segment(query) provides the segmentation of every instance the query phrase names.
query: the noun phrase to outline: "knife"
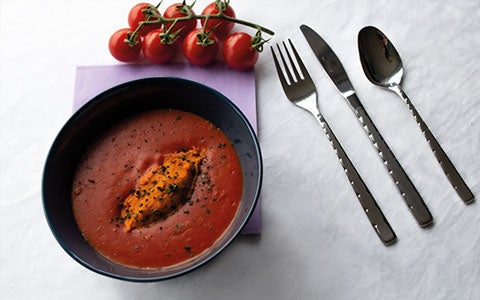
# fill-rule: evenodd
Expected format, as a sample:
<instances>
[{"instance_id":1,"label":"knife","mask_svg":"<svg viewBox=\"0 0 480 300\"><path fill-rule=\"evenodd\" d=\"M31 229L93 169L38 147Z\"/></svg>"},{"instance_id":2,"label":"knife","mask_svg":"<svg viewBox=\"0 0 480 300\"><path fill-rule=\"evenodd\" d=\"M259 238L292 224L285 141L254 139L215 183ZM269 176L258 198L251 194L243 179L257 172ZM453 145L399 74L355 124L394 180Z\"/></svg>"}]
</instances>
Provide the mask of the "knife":
<instances>
[{"instance_id":1,"label":"knife","mask_svg":"<svg viewBox=\"0 0 480 300\"><path fill-rule=\"evenodd\" d=\"M417 190L403 169L367 113L359 99L340 61L334 52L329 46L316 32L306 25L301 25L300 28L303 34L315 55L340 93L350 105L355 114L362 125L383 162L414 217L421 227L425 227L433 224L433 218L427 206Z\"/></svg>"}]
</instances>

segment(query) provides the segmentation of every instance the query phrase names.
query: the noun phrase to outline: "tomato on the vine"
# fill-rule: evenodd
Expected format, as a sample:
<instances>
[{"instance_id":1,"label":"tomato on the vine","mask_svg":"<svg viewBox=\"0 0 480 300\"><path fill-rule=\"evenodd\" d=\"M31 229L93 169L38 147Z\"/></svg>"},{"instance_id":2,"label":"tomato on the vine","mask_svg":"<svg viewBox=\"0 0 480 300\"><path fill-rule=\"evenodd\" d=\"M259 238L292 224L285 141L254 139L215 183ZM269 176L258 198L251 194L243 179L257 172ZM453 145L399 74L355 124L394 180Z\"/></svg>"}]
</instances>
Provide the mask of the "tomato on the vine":
<instances>
[{"instance_id":1,"label":"tomato on the vine","mask_svg":"<svg viewBox=\"0 0 480 300\"><path fill-rule=\"evenodd\" d=\"M128 23L131 29L134 30L138 27L139 23L147 20L147 16L144 12L147 8L151 9L158 14L159 14L158 10L152 5L148 3L139 3L132 7L128 15ZM153 24L149 24L143 25L139 32L140 36L144 36L150 31L161 27L161 23L155 23ZM150 16L149 21L159 20L155 16Z\"/></svg>"},{"instance_id":2,"label":"tomato on the vine","mask_svg":"<svg viewBox=\"0 0 480 300\"><path fill-rule=\"evenodd\" d=\"M208 64L212 62L216 56L219 49L219 44L215 34L211 33L206 33L201 29L195 29L188 34L185 38L182 45L182 51L184 56L191 64L199 66L203 66Z\"/></svg>"},{"instance_id":3,"label":"tomato on the vine","mask_svg":"<svg viewBox=\"0 0 480 300\"><path fill-rule=\"evenodd\" d=\"M181 29L178 35L179 38L182 39L191 31L197 27L197 19L189 19L191 20L179 21L173 24L173 22L169 22L165 24L166 28L169 29L170 33L174 33ZM179 18L184 17L189 15L186 9L188 9L193 16L195 14L193 10L188 6L181 3L176 3L171 5L164 11L163 16L166 18Z\"/></svg>"},{"instance_id":4,"label":"tomato on the vine","mask_svg":"<svg viewBox=\"0 0 480 300\"><path fill-rule=\"evenodd\" d=\"M137 37L133 46L124 41L132 35L133 31L129 28L120 29L113 33L109 40L109 50L113 57L120 61L125 62L129 62L138 59L141 49L141 42L139 37Z\"/></svg>"},{"instance_id":5,"label":"tomato on the vine","mask_svg":"<svg viewBox=\"0 0 480 300\"><path fill-rule=\"evenodd\" d=\"M151 62L157 64L162 64L170 62L174 58L177 53L178 47L178 41L167 38L162 41L163 36L164 38L164 33L163 29L156 29L149 32L144 38L142 42L142 51L146 59Z\"/></svg>"},{"instance_id":6,"label":"tomato on the vine","mask_svg":"<svg viewBox=\"0 0 480 300\"><path fill-rule=\"evenodd\" d=\"M120 29L111 36L109 42L109 49L113 57L122 62L128 62L137 60L143 51L143 56L151 63L163 64L172 60L181 49L184 57L189 63L198 66L204 66L216 59L221 46L224 62L231 68L238 70L244 70L252 68L256 63L264 44L269 41L262 37L263 32L273 36L273 31L256 24L236 18L235 10L230 6L230 0L210 0L208 5L203 9L202 13L197 15L192 9L196 1L191 4L186 4L187 0L174 0L175 3L168 6L162 15L158 9L162 1L157 6L144 2L134 5L130 10L128 16L129 28ZM253 37L246 33L231 33L235 23L253 28L257 31ZM197 28L199 18L202 26Z\"/></svg>"},{"instance_id":7,"label":"tomato on the vine","mask_svg":"<svg viewBox=\"0 0 480 300\"><path fill-rule=\"evenodd\" d=\"M234 23L232 22L220 19L208 19L208 21L201 19L201 23L204 27L207 32L213 29L217 38L221 40L225 39L234 27ZM224 2L219 2L221 7L217 7L217 2L212 2L206 6L202 12L202 15L215 15L222 11L224 15L232 18L236 17L235 13L233 9L230 5L226 5Z\"/></svg>"},{"instance_id":8,"label":"tomato on the vine","mask_svg":"<svg viewBox=\"0 0 480 300\"><path fill-rule=\"evenodd\" d=\"M259 56L259 52L252 47L252 38L249 34L242 32L236 32L228 36L224 42L222 48L222 52L225 63L230 67L234 69L243 71L249 69L253 67L257 61Z\"/></svg>"}]
</instances>

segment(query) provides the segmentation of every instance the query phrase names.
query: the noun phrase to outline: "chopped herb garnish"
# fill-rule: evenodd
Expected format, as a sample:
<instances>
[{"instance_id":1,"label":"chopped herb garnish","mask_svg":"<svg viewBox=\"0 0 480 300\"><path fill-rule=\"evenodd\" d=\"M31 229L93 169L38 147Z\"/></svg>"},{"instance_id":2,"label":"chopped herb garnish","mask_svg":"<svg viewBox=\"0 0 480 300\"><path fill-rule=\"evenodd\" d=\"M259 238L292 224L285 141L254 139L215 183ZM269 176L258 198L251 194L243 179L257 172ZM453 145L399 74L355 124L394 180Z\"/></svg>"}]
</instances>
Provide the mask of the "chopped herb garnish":
<instances>
[{"instance_id":1,"label":"chopped herb garnish","mask_svg":"<svg viewBox=\"0 0 480 300\"><path fill-rule=\"evenodd\" d=\"M177 184L173 183L171 184L169 184L167 188L167 193L174 193L177 189L178 185L177 187Z\"/></svg>"}]
</instances>

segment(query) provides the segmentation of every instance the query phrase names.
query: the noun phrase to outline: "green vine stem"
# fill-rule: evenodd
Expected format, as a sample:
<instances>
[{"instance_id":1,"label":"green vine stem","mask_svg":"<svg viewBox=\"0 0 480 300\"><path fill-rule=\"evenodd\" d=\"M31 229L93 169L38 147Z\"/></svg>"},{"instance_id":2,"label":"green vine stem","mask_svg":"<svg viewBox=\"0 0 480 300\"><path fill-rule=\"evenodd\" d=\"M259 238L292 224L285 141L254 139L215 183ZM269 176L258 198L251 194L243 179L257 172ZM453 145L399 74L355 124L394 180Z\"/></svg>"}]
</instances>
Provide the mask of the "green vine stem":
<instances>
[{"instance_id":1,"label":"green vine stem","mask_svg":"<svg viewBox=\"0 0 480 300\"><path fill-rule=\"evenodd\" d=\"M147 17L145 21L139 22L138 26L132 33L125 41L132 46L136 44L136 38L139 34L139 30L144 26L148 24L165 24L184 21L195 19L222 19L231 22L243 25L257 30L256 36L261 38L261 31L269 35L274 35L273 31L269 29L254 23L240 19L234 18L224 14L222 10L219 10L219 13L215 14L211 14L205 15L201 14L197 15L192 13L191 9L193 5L187 5L184 0L182 5L185 11L188 15L183 17L175 18L166 18L161 15L157 10L160 5L162 0L158 5L146 8L143 12ZM217 0L218 3L223 4L229 6L229 0Z\"/></svg>"}]
</instances>

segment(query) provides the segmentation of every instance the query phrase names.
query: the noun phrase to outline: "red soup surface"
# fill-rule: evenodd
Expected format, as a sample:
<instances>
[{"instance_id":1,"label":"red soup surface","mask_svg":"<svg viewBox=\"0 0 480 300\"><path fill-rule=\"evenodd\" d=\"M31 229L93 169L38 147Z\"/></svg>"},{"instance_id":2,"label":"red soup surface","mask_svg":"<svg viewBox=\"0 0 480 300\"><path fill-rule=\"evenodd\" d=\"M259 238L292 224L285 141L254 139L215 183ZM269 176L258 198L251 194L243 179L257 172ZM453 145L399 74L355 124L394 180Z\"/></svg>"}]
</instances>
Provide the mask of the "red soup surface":
<instances>
[{"instance_id":1,"label":"red soup surface","mask_svg":"<svg viewBox=\"0 0 480 300\"><path fill-rule=\"evenodd\" d=\"M82 234L92 247L104 256L120 264L141 268L159 268L171 266L193 258L212 246L230 225L237 211L242 193L242 174L239 159L231 143L221 130L208 121L194 114L177 110L155 110L141 113L109 128L86 150L75 173L72 189L72 203L74 215Z\"/></svg>"}]
</instances>

